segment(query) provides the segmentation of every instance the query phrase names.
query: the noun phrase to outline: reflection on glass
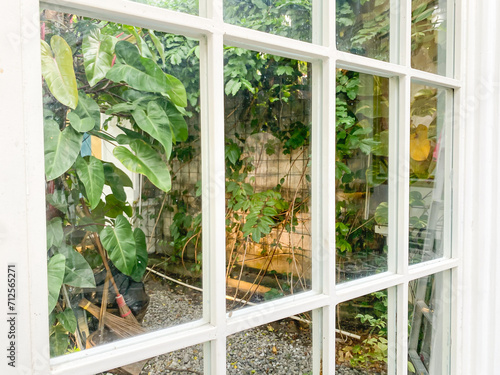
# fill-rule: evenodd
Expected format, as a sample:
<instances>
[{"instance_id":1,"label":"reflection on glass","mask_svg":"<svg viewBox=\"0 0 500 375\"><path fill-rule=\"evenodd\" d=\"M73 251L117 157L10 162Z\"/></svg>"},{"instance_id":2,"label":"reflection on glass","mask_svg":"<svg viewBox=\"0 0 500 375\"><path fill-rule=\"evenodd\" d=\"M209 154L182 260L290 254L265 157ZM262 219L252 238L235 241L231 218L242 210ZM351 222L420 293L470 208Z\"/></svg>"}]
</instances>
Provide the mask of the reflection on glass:
<instances>
[{"instance_id":1,"label":"reflection on glass","mask_svg":"<svg viewBox=\"0 0 500 375\"><path fill-rule=\"evenodd\" d=\"M227 337L227 343L226 374L234 375L243 374L286 374L295 375L312 374L312 326L311 313L309 312L240 332Z\"/></svg>"},{"instance_id":2,"label":"reflection on glass","mask_svg":"<svg viewBox=\"0 0 500 375\"><path fill-rule=\"evenodd\" d=\"M311 67L307 63L242 49L226 47L225 102L226 214L227 294L244 300L231 302L228 308L233 309L248 302L253 303L311 289L310 182L310 152L311 102L310 79Z\"/></svg>"},{"instance_id":3,"label":"reflection on glass","mask_svg":"<svg viewBox=\"0 0 500 375\"><path fill-rule=\"evenodd\" d=\"M175 11L177 11L194 15L199 15L199 5L197 0L130 0L135 2L157 7L163 8Z\"/></svg>"},{"instance_id":4,"label":"reflection on glass","mask_svg":"<svg viewBox=\"0 0 500 375\"><path fill-rule=\"evenodd\" d=\"M451 342L450 321L450 300L451 296L450 281L450 274L446 272L425 277L409 283L409 332L408 347L409 357L408 374L449 374L449 363Z\"/></svg>"},{"instance_id":5,"label":"reflection on glass","mask_svg":"<svg viewBox=\"0 0 500 375\"><path fill-rule=\"evenodd\" d=\"M336 124L336 221L337 281L341 282L360 278L382 272L387 270L388 199L389 99L388 79L367 74L337 69Z\"/></svg>"},{"instance_id":6,"label":"reflection on glass","mask_svg":"<svg viewBox=\"0 0 500 375\"><path fill-rule=\"evenodd\" d=\"M412 50L411 63L412 67L423 71L445 75L451 73L447 68L446 50L452 46L446 44L449 23L448 14L448 4L447 0L412 0L412 27L411 52Z\"/></svg>"},{"instance_id":7,"label":"reflection on glass","mask_svg":"<svg viewBox=\"0 0 500 375\"><path fill-rule=\"evenodd\" d=\"M228 23L260 31L304 41L311 42L312 36L311 19L312 3L308 0L282 0L278 1L268 0L224 0L224 21Z\"/></svg>"},{"instance_id":8,"label":"reflection on glass","mask_svg":"<svg viewBox=\"0 0 500 375\"><path fill-rule=\"evenodd\" d=\"M46 195L48 279L51 355L56 356L140 334L147 331L201 318L201 203L199 195L200 165L198 115L199 63L195 53L199 42L187 38L44 9L41 20ZM189 278L188 282L196 286L197 290L166 283L166 276L173 280Z\"/></svg>"},{"instance_id":9,"label":"reflection on glass","mask_svg":"<svg viewBox=\"0 0 500 375\"><path fill-rule=\"evenodd\" d=\"M448 162L450 151L445 141L446 137L447 109L446 98L450 94L448 90L412 84L412 97L410 127L410 183L409 260L411 264L442 257L444 253L443 244L444 229L447 222L445 215L445 207L447 196L447 188L445 179L449 174Z\"/></svg>"},{"instance_id":10,"label":"reflection on glass","mask_svg":"<svg viewBox=\"0 0 500 375\"><path fill-rule=\"evenodd\" d=\"M339 372L343 368L348 367L356 369L365 374L387 374L388 350L388 299L387 290L383 290L339 304L337 308L336 353L336 363L340 366Z\"/></svg>"},{"instance_id":11,"label":"reflection on glass","mask_svg":"<svg viewBox=\"0 0 500 375\"><path fill-rule=\"evenodd\" d=\"M389 61L390 0L336 0L336 19L337 49L339 50L385 61Z\"/></svg>"}]
</instances>

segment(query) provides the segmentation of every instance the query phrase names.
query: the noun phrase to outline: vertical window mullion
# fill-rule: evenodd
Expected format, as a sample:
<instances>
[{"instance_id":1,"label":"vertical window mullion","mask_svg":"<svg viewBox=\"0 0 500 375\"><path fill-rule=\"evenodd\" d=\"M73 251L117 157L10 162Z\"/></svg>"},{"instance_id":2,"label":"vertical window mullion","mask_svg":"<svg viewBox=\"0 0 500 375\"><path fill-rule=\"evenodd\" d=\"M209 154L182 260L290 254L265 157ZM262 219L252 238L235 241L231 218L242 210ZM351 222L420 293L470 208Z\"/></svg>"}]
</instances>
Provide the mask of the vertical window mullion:
<instances>
[{"instance_id":1,"label":"vertical window mullion","mask_svg":"<svg viewBox=\"0 0 500 375\"><path fill-rule=\"evenodd\" d=\"M203 228L209 229L204 232L204 239L209 259L205 262L204 273L204 308L205 316L211 324L216 327L216 338L204 346L205 356L204 373L213 375L226 373L226 325L225 276L225 171L224 148L224 77L223 73L224 65L223 52L222 13L223 7L222 0L208 0L203 9L207 17L211 18L217 23L214 32L208 35L203 44L204 48L201 55L202 67L201 71L202 115L202 140L204 148L202 152L203 167L202 171L203 179L202 188L204 193L203 206Z\"/></svg>"},{"instance_id":2,"label":"vertical window mullion","mask_svg":"<svg viewBox=\"0 0 500 375\"><path fill-rule=\"evenodd\" d=\"M399 45L400 47L399 64L404 66L411 67L411 27L412 5L412 0L400 0L399 11L400 16L399 25Z\"/></svg>"},{"instance_id":3,"label":"vertical window mullion","mask_svg":"<svg viewBox=\"0 0 500 375\"><path fill-rule=\"evenodd\" d=\"M396 364L396 374L407 374L408 370L408 293L408 282L406 282L397 286L396 298L397 300L397 334L396 345L397 349L396 354L397 359Z\"/></svg>"},{"instance_id":4,"label":"vertical window mullion","mask_svg":"<svg viewBox=\"0 0 500 375\"><path fill-rule=\"evenodd\" d=\"M393 149L397 150L397 158L394 162L397 174L393 177L397 185L396 206L389 210L396 210L396 223L389 222L389 234L390 238L394 238L394 243L395 247L394 251L397 258L397 273L404 275L408 275L409 254L408 249L409 207L409 165L410 129L409 125L410 113L411 80L410 76L404 76L399 79L399 88L397 105L398 109L398 124L395 137L396 144L390 143ZM397 286L396 306L397 312L396 330L397 334L396 343L397 352L396 373L401 374L406 373L408 368L408 281L403 284ZM410 60L406 60L407 64L410 65ZM409 42L409 34L406 40ZM396 228L397 232L393 232Z\"/></svg>"}]
</instances>

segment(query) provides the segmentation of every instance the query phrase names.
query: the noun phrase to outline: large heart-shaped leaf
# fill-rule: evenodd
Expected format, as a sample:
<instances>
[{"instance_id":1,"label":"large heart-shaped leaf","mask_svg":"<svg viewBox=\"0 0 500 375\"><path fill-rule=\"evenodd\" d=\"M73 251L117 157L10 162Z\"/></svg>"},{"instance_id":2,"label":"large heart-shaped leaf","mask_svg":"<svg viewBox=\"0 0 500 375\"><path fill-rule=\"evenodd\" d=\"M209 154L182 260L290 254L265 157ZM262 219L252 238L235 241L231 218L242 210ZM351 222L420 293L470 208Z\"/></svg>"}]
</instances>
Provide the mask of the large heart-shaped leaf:
<instances>
[{"instance_id":1,"label":"large heart-shaped leaf","mask_svg":"<svg viewBox=\"0 0 500 375\"><path fill-rule=\"evenodd\" d=\"M62 225L62 221L60 217L55 217L47 223L47 230L46 234L47 240L47 249L49 249L53 246L59 247L63 243L64 235Z\"/></svg>"},{"instance_id":2,"label":"large heart-shaped leaf","mask_svg":"<svg viewBox=\"0 0 500 375\"><path fill-rule=\"evenodd\" d=\"M148 256L147 250L146 239L144 232L139 228L135 228L133 233L136 245L137 262L131 275L130 275L136 282L140 282L145 271L147 266Z\"/></svg>"},{"instance_id":3,"label":"large heart-shaped leaf","mask_svg":"<svg viewBox=\"0 0 500 375\"><path fill-rule=\"evenodd\" d=\"M136 255L136 245L131 226L127 219L122 215L118 215L116 219L114 228L112 227L106 227L101 232L101 240L103 245L107 251L112 262L121 272L130 276L137 262Z\"/></svg>"},{"instance_id":4,"label":"large heart-shaped leaf","mask_svg":"<svg viewBox=\"0 0 500 375\"><path fill-rule=\"evenodd\" d=\"M138 108L132 112L133 117L139 127L161 143L165 150L165 154L168 160L170 156L172 148L172 133L167 115L163 109L154 101L150 101L147 106L147 113L142 108Z\"/></svg>"},{"instance_id":5,"label":"large heart-shaped leaf","mask_svg":"<svg viewBox=\"0 0 500 375\"><path fill-rule=\"evenodd\" d=\"M71 246L65 245L57 250L58 254L64 255L65 259L65 271L63 283L69 285L76 287L89 288L95 288L95 281L93 272L90 266L83 256L78 252L74 250Z\"/></svg>"},{"instance_id":6,"label":"large heart-shaped leaf","mask_svg":"<svg viewBox=\"0 0 500 375\"><path fill-rule=\"evenodd\" d=\"M45 160L45 172L48 181L52 180L60 176L68 170L72 166L78 155L81 148L83 134L77 132L71 127L67 127L61 132L57 123L53 120L46 120L44 123L44 138Z\"/></svg>"},{"instance_id":7,"label":"large heart-shaped leaf","mask_svg":"<svg viewBox=\"0 0 500 375\"><path fill-rule=\"evenodd\" d=\"M73 58L71 49L64 39L57 35L51 37L51 45L49 46L45 41L41 40L41 44L42 74L46 82L49 89L56 99L63 104L71 108L75 109L78 103L78 95L76 79L73 64Z\"/></svg>"},{"instance_id":8,"label":"large heart-shaped leaf","mask_svg":"<svg viewBox=\"0 0 500 375\"><path fill-rule=\"evenodd\" d=\"M159 66L152 59L146 58L141 56L138 48L129 42L122 41L117 43L115 49L117 57L117 62L108 72L106 77L115 82L125 82L135 89L138 90L151 92L164 93L168 95L174 104L185 107L187 102L185 89L181 82L176 78L163 72Z\"/></svg>"},{"instance_id":9,"label":"large heart-shaped leaf","mask_svg":"<svg viewBox=\"0 0 500 375\"><path fill-rule=\"evenodd\" d=\"M114 156L128 169L133 172L143 174L156 186L165 192L169 192L171 188L171 180L169 171L166 165L157 152L156 152L148 145L144 141L136 140L131 142L130 146L134 153L133 153L127 148L123 146L116 147L113 151Z\"/></svg>"},{"instance_id":10,"label":"large heart-shaped leaf","mask_svg":"<svg viewBox=\"0 0 500 375\"><path fill-rule=\"evenodd\" d=\"M79 178L82 182L85 188L87 198L90 204L90 208L93 209L98 205L103 190L105 179L103 166L101 161L93 156L88 156L88 162L83 158L77 158L75 165L77 174Z\"/></svg>"},{"instance_id":11,"label":"large heart-shaped leaf","mask_svg":"<svg viewBox=\"0 0 500 375\"><path fill-rule=\"evenodd\" d=\"M73 112L78 115L82 119L91 119L95 128L98 129L100 128L100 109L97 103L90 97L82 91L79 91L79 99L77 108Z\"/></svg>"},{"instance_id":12,"label":"large heart-shaped leaf","mask_svg":"<svg viewBox=\"0 0 500 375\"><path fill-rule=\"evenodd\" d=\"M47 265L48 279L48 293L49 291L48 301L49 313L53 310L57 302L59 295L60 290L62 285L65 272L65 259L64 255L60 254L56 254L52 256Z\"/></svg>"},{"instance_id":13,"label":"large heart-shaped leaf","mask_svg":"<svg viewBox=\"0 0 500 375\"><path fill-rule=\"evenodd\" d=\"M84 66L87 79L91 87L98 83L101 79L105 78L107 72L111 69L114 52L114 47L116 43L117 39L110 36L101 34L100 29L97 28L93 29L83 37L82 47L84 59Z\"/></svg>"}]
</instances>

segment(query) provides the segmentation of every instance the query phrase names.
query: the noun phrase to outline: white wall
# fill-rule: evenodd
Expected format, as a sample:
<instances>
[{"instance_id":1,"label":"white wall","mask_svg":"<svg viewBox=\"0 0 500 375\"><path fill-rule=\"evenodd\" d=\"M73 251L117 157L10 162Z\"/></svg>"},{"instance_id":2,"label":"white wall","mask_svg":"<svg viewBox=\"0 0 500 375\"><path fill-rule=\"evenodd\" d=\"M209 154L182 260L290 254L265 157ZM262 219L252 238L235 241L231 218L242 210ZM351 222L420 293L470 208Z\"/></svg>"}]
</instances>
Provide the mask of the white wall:
<instances>
[{"instance_id":1,"label":"white wall","mask_svg":"<svg viewBox=\"0 0 500 375\"><path fill-rule=\"evenodd\" d=\"M465 186L464 195L465 200L463 258L463 281L461 288L463 308L462 331L462 351L459 356L463 366L461 374L500 374L500 366L498 362L500 353L500 247L498 242L500 221L499 185L500 165L500 44L499 33L500 3L496 0L471 0L467 6L462 24L466 29L466 47L460 51L463 55L465 86L462 110L460 114L461 127L465 134L463 148Z\"/></svg>"}]
</instances>

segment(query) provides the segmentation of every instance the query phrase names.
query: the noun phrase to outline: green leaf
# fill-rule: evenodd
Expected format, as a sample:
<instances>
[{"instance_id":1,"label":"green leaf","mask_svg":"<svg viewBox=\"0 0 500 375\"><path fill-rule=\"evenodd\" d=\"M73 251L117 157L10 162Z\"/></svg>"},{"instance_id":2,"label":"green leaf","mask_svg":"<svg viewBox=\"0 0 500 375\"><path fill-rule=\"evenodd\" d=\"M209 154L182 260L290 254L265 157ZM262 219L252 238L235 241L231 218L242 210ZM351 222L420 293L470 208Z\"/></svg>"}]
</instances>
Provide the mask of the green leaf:
<instances>
[{"instance_id":1,"label":"green leaf","mask_svg":"<svg viewBox=\"0 0 500 375\"><path fill-rule=\"evenodd\" d=\"M41 56L42 74L50 91L59 102L75 110L78 103L78 95L76 79L73 64L73 58L71 49L64 39L57 35L51 37L51 45L49 46L45 41L41 40Z\"/></svg>"},{"instance_id":2,"label":"green leaf","mask_svg":"<svg viewBox=\"0 0 500 375\"><path fill-rule=\"evenodd\" d=\"M67 331L63 326L58 324L58 325L50 327L50 332L49 340L50 344L50 353L51 357L54 357L64 355L66 352L70 343L69 337Z\"/></svg>"},{"instance_id":3,"label":"green leaf","mask_svg":"<svg viewBox=\"0 0 500 375\"><path fill-rule=\"evenodd\" d=\"M61 132L57 123L53 120L46 120L44 123L44 137L45 159L45 169L46 177L48 181L52 180L60 176L68 170L72 166L78 155L80 150L83 137L81 133L76 132L72 127L67 127Z\"/></svg>"},{"instance_id":4,"label":"green leaf","mask_svg":"<svg viewBox=\"0 0 500 375\"><path fill-rule=\"evenodd\" d=\"M63 243L64 235L62 225L62 221L60 217L56 217L51 220L47 223L47 249L49 249L53 246L59 247Z\"/></svg>"},{"instance_id":5,"label":"green leaf","mask_svg":"<svg viewBox=\"0 0 500 375\"><path fill-rule=\"evenodd\" d=\"M182 141L183 142L187 140L188 136L188 127L184 117L173 104L167 103L166 109L164 108L168 117L169 122L172 129L173 135L173 141L176 142Z\"/></svg>"},{"instance_id":6,"label":"green leaf","mask_svg":"<svg viewBox=\"0 0 500 375\"><path fill-rule=\"evenodd\" d=\"M77 174L79 178L82 182L85 188L87 198L90 204L90 208L93 209L98 205L103 189L105 180L103 166L100 160L92 156L88 156L88 162L83 158L77 158L75 165Z\"/></svg>"},{"instance_id":7,"label":"green leaf","mask_svg":"<svg viewBox=\"0 0 500 375\"><path fill-rule=\"evenodd\" d=\"M81 118L82 120L87 118L92 119L94 127L98 130L100 127L101 122L100 113L100 109L97 103L90 97L82 91L79 91L79 98L78 105L73 112Z\"/></svg>"},{"instance_id":8,"label":"green leaf","mask_svg":"<svg viewBox=\"0 0 500 375\"><path fill-rule=\"evenodd\" d=\"M56 315L57 320L59 321L65 330L70 332L73 333L76 331L77 325L77 321L73 311L71 308L66 308L64 311L57 314Z\"/></svg>"},{"instance_id":9,"label":"green leaf","mask_svg":"<svg viewBox=\"0 0 500 375\"><path fill-rule=\"evenodd\" d=\"M288 75L292 75L294 71L293 67L289 66L279 66L276 70L276 74L279 76L284 74Z\"/></svg>"},{"instance_id":10,"label":"green leaf","mask_svg":"<svg viewBox=\"0 0 500 375\"><path fill-rule=\"evenodd\" d=\"M139 173L143 174L156 186L165 192L169 192L171 188L171 179L169 170L167 168L166 164L156 152L148 145L144 141L136 140L129 145L136 155L134 155L130 150L123 146L116 147L113 151L113 154L126 168L135 173Z\"/></svg>"},{"instance_id":11,"label":"green leaf","mask_svg":"<svg viewBox=\"0 0 500 375\"><path fill-rule=\"evenodd\" d=\"M68 205L66 197L63 190L55 190L53 194L48 194L46 198L48 203L62 212L66 214L68 210Z\"/></svg>"},{"instance_id":12,"label":"green leaf","mask_svg":"<svg viewBox=\"0 0 500 375\"><path fill-rule=\"evenodd\" d=\"M154 33L153 30L148 30L148 32L155 47L162 60L163 64L165 64L165 49L163 45L159 39Z\"/></svg>"},{"instance_id":13,"label":"green leaf","mask_svg":"<svg viewBox=\"0 0 500 375\"><path fill-rule=\"evenodd\" d=\"M169 88L166 92L171 100L173 104L182 107L187 107L187 96L185 88L181 81L175 77L169 74L165 74L169 87Z\"/></svg>"},{"instance_id":14,"label":"green leaf","mask_svg":"<svg viewBox=\"0 0 500 375\"><path fill-rule=\"evenodd\" d=\"M64 255L60 254L54 254L49 261L47 266L48 278L48 290L49 294L48 299L48 303L49 313L53 310L57 302L59 295L60 290L62 285L65 272L65 259Z\"/></svg>"},{"instance_id":15,"label":"green leaf","mask_svg":"<svg viewBox=\"0 0 500 375\"><path fill-rule=\"evenodd\" d=\"M277 210L272 207L267 207L263 209L263 214L267 216L273 216L277 215Z\"/></svg>"},{"instance_id":16,"label":"green leaf","mask_svg":"<svg viewBox=\"0 0 500 375\"><path fill-rule=\"evenodd\" d=\"M64 245L57 250L57 254L62 254L65 258L65 270L63 283L74 287L89 288L95 288L96 285L93 272L89 264L81 254L68 245Z\"/></svg>"},{"instance_id":17,"label":"green leaf","mask_svg":"<svg viewBox=\"0 0 500 375\"><path fill-rule=\"evenodd\" d=\"M131 206L125 201L118 200L114 195L108 194L106 197L106 203L103 209L106 216L111 218L115 218L119 215L125 213L130 217L134 216L133 215L133 210Z\"/></svg>"},{"instance_id":18,"label":"green leaf","mask_svg":"<svg viewBox=\"0 0 500 375\"><path fill-rule=\"evenodd\" d=\"M382 225L387 225L388 223L388 215L389 213L388 208L388 204L387 202L383 202L378 205L378 206L375 211L374 218L377 224Z\"/></svg>"},{"instance_id":19,"label":"green leaf","mask_svg":"<svg viewBox=\"0 0 500 375\"><path fill-rule=\"evenodd\" d=\"M234 143L230 143L232 144L227 145L225 150L226 158L231 162L234 166L239 159L241 154L241 150L239 146Z\"/></svg>"},{"instance_id":20,"label":"green leaf","mask_svg":"<svg viewBox=\"0 0 500 375\"><path fill-rule=\"evenodd\" d=\"M119 215L116 219L114 228L112 227L106 227L101 232L101 240L104 247L107 251L112 262L121 272L130 276L136 264L136 245L130 223L123 215Z\"/></svg>"},{"instance_id":21,"label":"green leaf","mask_svg":"<svg viewBox=\"0 0 500 375\"><path fill-rule=\"evenodd\" d=\"M172 149L172 134L167 115L165 112L156 102L150 101L147 106L147 113L141 107L131 112L134 119L139 127L161 143L165 150L165 155L167 159L170 157Z\"/></svg>"},{"instance_id":22,"label":"green leaf","mask_svg":"<svg viewBox=\"0 0 500 375\"><path fill-rule=\"evenodd\" d=\"M125 82L135 89L138 90L151 92L164 93L168 94L173 103L183 107L187 105L187 99L185 89L181 82L174 77L164 73L153 60L141 56L137 47L128 42L122 41L116 44L117 63L107 73L107 78L115 82Z\"/></svg>"},{"instance_id":23,"label":"green leaf","mask_svg":"<svg viewBox=\"0 0 500 375\"><path fill-rule=\"evenodd\" d=\"M225 94L229 96L230 94L233 96L235 96L238 91L241 87L242 83L233 79L232 79L228 81L225 86Z\"/></svg>"},{"instance_id":24,"label":"green leaf","mask_svg":"<svg viewBox=\"0 0 500 375\"><path fill-rule=\"evenodd\" d=\"M88 81L91 87L98 83L101 79L105 78L107 72L111 69L114 52L114 47L116 43L117 39L109 35L102 35L100 29L96 28L89 31L83 38L82 47L84 62L85 73Z\"/></svg>"},{"instance_id":25,"label":"green leaf","mask_svg":"<svg viewBox=\"0 0 500 375\"><path fill-rule=\"evenodd\" d=\"M69 112L71 113L68 113L67 117L70 122L72 127L79 132L84 133L89 131L93 129L95 125L95 123L93 119L88 117L86 117L82 119L74 112Z\"/></svg>"},{"instance_id":26,"label":"green leaf","mask_svg":"<svg viewBox=\"0 0 500 375\"><path fill-rule=\"evenodd\" d=\"M103 168L105 180L105 184L110 186L113 194L118 200L122 201L126 201L127 197L124 187L125 186L123 181L124 177L130 181L130 186L132 183L126 174L115 166L114 164L110 163L103 163Z\"/></svg>"},{"instance_id":27,"label":"green leaf","mask_svg":"<svg viewBox=\"0 0 500 375\"><path fill-rule=\"evenodd\" d=\"M140 36L135 27L131 26L125 26L124 29L131 33L135 38L136 43L142 56L146 58L152 58L152 55L150 50L143 38ZM141 32L141 30L139 27L139 32Z\"/></svg>"},{"instance_id":28,"label":"green leaf","mask_svg":"<svg viewBox=\"0 0 500 375\"><path fill-rule=\"evenodd\" d=\"M136 247L137 262L135 266L131 275L132 279L137 282L140 282L144 273L146 269L148 258L146 239L144 232L139 228L135 228L133 233L135 241Z\"/></svg>"}]
</instances>

